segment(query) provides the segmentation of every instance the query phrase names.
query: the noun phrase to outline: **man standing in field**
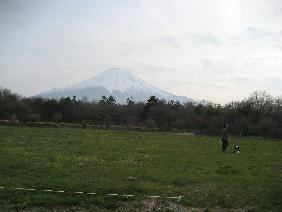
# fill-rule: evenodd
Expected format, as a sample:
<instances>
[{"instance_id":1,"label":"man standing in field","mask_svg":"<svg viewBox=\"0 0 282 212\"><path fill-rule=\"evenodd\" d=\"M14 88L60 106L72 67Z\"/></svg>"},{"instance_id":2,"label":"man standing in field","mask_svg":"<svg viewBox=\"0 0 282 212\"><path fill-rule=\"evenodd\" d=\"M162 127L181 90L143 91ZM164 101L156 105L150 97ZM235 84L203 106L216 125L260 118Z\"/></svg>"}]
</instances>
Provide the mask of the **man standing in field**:
<instances>
[{"instance_id":1,"label":"man standing in field","mask_svg":"<svg viewBox=\"0 0 282 212\"><path fill-rule=\"evenodd\" d=\"M221 139L222 143L222 151L225 151L228 145L228 126L229 128L228 124L225 124L223 128Z\"/></svg>"}]
</instances>

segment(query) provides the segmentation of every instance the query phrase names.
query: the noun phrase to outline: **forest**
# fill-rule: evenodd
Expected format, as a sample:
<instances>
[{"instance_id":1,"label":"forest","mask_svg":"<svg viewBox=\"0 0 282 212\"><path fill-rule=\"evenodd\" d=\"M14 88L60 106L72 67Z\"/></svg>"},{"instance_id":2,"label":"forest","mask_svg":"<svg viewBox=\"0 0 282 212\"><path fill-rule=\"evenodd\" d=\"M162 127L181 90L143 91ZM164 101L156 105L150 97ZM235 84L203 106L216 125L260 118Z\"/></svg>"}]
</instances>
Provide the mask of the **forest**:
<instances>
[{"instance_id":1,"label":"forest","mask_svg":"<svg viewBox=\"0 0 282 212\"><path fill-rule=\"evenodd\" d=\"M98 124L128 126L135 127L158 128L162 130L176 130L189 132L198 134L215 135L219 135L224 124L227 123L230 125L230 131L232 135L249 136L256 136L272 138L282 138L282 97L274 97L263 91L256 91L242 101L232 102L222 105L206 101L181 103L177 101L167 101L159 99L155 96L148 97L147 102L135 102L133 98L128 98L126 104L117 104L113 96L102 96L100 100L96 101L90 101L85 97L77 100L76 96L57 99L51 99L39 97L23 97L5 88L0 88L0 119L15 122L39 122L70 123L79 123L85 125L89 124L98 125Z\"/></svg>"}]
</instances>

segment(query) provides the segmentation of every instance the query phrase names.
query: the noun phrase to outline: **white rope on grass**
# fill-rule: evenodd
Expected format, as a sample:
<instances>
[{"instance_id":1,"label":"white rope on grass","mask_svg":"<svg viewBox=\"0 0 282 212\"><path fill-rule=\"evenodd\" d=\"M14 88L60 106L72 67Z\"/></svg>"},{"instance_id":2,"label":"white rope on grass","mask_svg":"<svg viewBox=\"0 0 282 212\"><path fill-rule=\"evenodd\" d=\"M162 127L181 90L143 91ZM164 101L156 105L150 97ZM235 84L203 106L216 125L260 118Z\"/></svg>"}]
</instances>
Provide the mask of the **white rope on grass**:
<instances>
[{"instance_id":1,"label":"white rope on grass","mask_svg":"<svg viewBox=\"0 0 282 212\"><path fill-rule=\"evenodd\" d=\"M25 188L13 188L11 189L18 190L25 190Z\"/></svg>"},{"instance_id":2,"label":"white rope on grass","mask_svg":"<svg viewBox=\"0 0 282 212\"><path fill-rule=\"evenodd\" d=\"M133 197L135 195L128 195L124 194L120 196L127 197Z\"/></svg>"},{"instance_id":3,"label":"white rope on grass","mask_svg":"<svg viewBox=\"0 0 282 212\"><path fill-rule=\"evenodd\" d=\"M37 189L32 189L30 188L28 189L29 188L23 190L30 191L35 191Z\"/></svg>"},{"instance_id":4,"label":"white rope on grass","mask_svg":"<svg viewBox=\"0 0 282 212\"><path fill-rule=\"evenodd\" d=\"M80 194L93 195L97 195L97 193L91 192L85 192L81 191L73 192L69 192L62 190L56 190L46 189L42 190L40 189L28 188L18 187L12 188L4 187L0 187L0 189L15 190L32 191L50 192L61 193L67 193ZM144 197L151 198L158 198L173 199L177 199L179 203L179 201L184 197L182 196L174 196L168 197L170 196L164 197L162 197L158 195L149 195ZM130 194L121 194L113 193L104 194L107 196L115 196L126 197L126 198L130 197L134 197L136 195Z\"/></svg>"},{"instance_id":5,"label":"white rope on grass","mask_svg":"<svg viewBox=\"0 0 282 212\"><path fill-rule=\"evenodd\" d=\"M71 193L78 194L83 194L84 192L79 191L77 192L73 192Z\"/></svg>"},{"instance_id":6,"label":"white rope on grass","mask_svg":"<svg viewBox=\"0 0 282 212\"><path fill-rule=\"evenodd\" d=\"M111 194L106 194L109 196L118 196L118 194L110 193Z\"/></svg>"},{"instance_id":7,"label":"white rope on grass","mask_svg":"<svg viewBox=\"0 0 282 212\"><path fill-rule=\"evenodd\" d=\"M96 193L85 193L88 195L96 195Z\"/></svg>"}]
</instances>

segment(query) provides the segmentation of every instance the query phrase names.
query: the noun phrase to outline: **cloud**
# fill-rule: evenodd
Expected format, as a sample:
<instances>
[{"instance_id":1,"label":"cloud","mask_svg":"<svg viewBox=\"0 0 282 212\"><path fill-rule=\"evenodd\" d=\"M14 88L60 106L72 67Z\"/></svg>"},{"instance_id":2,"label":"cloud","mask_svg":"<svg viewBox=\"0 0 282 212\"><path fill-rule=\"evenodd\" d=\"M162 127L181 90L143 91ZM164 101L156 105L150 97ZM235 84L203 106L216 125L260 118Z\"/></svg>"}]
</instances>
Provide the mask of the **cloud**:
<instances>
[{"instance_id":1,"label":"cloud","mask_svg":"<svg viewBox=\"0 0 282 212\"><path fill-rule=\"evenodd\" d=\"M264 79L266 86L270 92L275 94L276 95L282 95L280 91L282 90L282 79L281 77L279 78L266 78Z\"/></svg>"},{"instance_id":2,"label":"cloud","mask_svg":"<svg viewBox=\"0 0 282 212\"><path fill-rule=\"evenodd\" d=\"M181 47L182 43L181 39L179 37L175 36L168 36L170 35L166 36L155 39L156 42L161 44L168 45L172 47L178 48Z\"/></svg>"},{"instance_id":3,"label":"cloud","mask_svg":"<svg viewBox=\"0 0 282 212\"><path fill-rule=\"evenodd\" d=\"M222 39L218 36L217 36L212 33L193 33L190 38L192 43L201 44L205 45L206 44L211 44L217 46L221 44L222 44Z\"/></svg>"},{"instance_id":4,"label":"cloud","mask_svg":"<svg viewBox=\"0 0 282 212\"><path fill-rule=\"evenodd\" d=\"M275 33L269 32L269 31L265 29L260 29L255 27L251 27L251 26L247 28L246 31L249 39L254 39L266 37L273 36L274 34Z\"/></svg>"},{"instance_id":5,"label":"cloud","mask_svg":"<svg viewBox=\"0 0 282 212\"><path fill-rule=\"evenodd\" d=\"M222 44L223 40L220 36L217 36L212 33L206 32L208 33L197 32L199 33L186 33L175 35L168 35L160 37L156 39L155 40L156 43L159 44L170 46L175 48L186 47L190 44L197 45L212 45L217 46Z\"/></svg>"},{"instance_id":6,"label":"cloud","mask_svg":"<svg viewBox=\"0 0 282 212\"><path fill-rule=\"evenodd\" d=\"M5 55L6 53L5 49L0 47L0 54Z\"/></svg>"}]
</instances>

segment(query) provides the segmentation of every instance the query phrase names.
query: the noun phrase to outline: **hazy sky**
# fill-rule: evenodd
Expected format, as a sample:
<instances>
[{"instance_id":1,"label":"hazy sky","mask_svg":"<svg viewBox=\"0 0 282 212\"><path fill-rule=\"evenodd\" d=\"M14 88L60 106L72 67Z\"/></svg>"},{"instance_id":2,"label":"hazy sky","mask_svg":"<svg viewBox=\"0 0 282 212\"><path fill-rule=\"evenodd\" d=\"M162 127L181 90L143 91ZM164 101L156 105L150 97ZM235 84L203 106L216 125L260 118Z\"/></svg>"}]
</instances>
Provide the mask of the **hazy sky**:
<instances>
[{"instance_id":1,"label":"hazy sky","mask_svg":"<svg viewBox=\"0 0 282 212\"><path fill-rule=\"evenodd\" d=\"M102 0L98 1L92 0L61 0L0 0L0 86L9 88L24 95L32 95L51 88L65 86L94 76L108 68L117 67L126 68L138 76L160 88L178 95L184 95L197 99L206 99L221 103L244 98L256 90L264 90L274 95L282 95L282 0L276 0Z\"/></svg>"}]
</instances>

